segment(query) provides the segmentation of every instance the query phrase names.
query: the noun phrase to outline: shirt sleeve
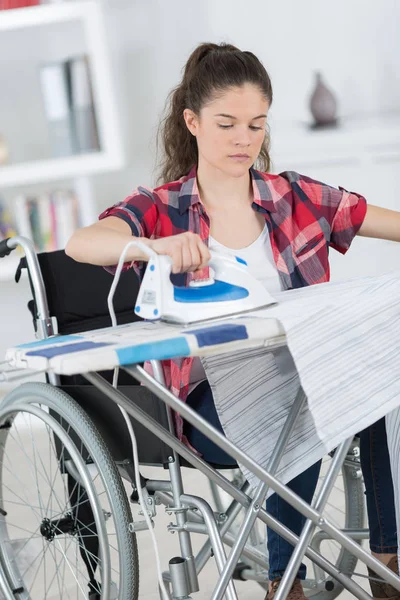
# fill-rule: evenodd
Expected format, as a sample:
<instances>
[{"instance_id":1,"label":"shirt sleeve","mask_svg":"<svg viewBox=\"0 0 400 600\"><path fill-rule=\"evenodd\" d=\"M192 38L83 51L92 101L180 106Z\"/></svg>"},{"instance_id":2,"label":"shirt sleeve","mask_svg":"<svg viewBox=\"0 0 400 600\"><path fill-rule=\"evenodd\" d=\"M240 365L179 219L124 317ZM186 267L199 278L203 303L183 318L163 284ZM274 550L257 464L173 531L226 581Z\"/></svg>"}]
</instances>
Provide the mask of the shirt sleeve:
<instances>
[{"instance_id":1,"label":"shirt sleeve","mask_svg":"<svg viewBox=\"0 0 400 600\"><path fill-rule=\"evenodd\" d=\"M126 222L130 227L132 232L132 236L151 238L154 232L157 220L157 209L155 199L152 191L144 187L140 187L122 202L116 204L108 208L99 215L99 220L112 216L120 218ZM125 263L123 267L123 272L132 267L136 273L141 282L146 268L146 263L142 261L135 261L131 263ZM115 274L117 265L105 267L110 274Z\"/></svg>"},{"instance_id":2,"label":"shirt sleeve","mask_svg":"<svg viewBox=\"0 0 400 600\"><path fill-rule=\"evenodd\" d=\"M354 192L350 192L341 187L335 188L308 178L303 176L299 182L301 188L320 212L321 217L325 218L330 228L330 236L329 245L344 255L349 248L354 238L358 232L364 220L367 209L367 203L365 198L361 195Z\"/></svg>"},{"instance_id":3,"label":"shirt sleeve","mask_svg":"<svg viewBox=\"0 0 400 600\"><path fill-rule=\"evenodd\" d=\"M116 204L108 208L99 215L99 220L112 216L121 218L130 226L133 236L150 238L153 234L155 229L157 218L157 210L153 192L147 188L139 187L134 191L132 195L128 197L123 201Z\"/></svg>"}]
</instances>

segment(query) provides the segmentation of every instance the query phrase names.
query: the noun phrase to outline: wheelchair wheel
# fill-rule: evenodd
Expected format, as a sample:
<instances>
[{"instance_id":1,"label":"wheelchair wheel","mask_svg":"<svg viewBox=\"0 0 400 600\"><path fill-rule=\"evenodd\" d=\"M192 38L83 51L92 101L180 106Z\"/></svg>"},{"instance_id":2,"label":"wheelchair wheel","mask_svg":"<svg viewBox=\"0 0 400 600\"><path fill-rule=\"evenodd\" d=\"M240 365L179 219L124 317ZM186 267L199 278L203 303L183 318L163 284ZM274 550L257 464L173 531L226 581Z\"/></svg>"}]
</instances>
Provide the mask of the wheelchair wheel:
<instances>
[{"instance_id":1,"label":"wheelchair wheel","mask_svg":"<svg viewBox=\"0 0 400 600\"><path fill-rule=\"evenodd\" d=\"M5 597L23 600L58 600L65 598L99 600L137 600L139 575L137 547L135 534L130 532L132 518L128 501L118 470L99 434L83 410L67 394L48 384L30 383L20 386L5 397L0 406L0 565Z\"/></svg>"},{"instance_id":2,"label":"wheelchair wheel","mask_svg":"<svg viewBox=\"0 0 400 600\"><path fill-rule=\"evenodd\" d=\"M339 528L361 529L364 527L365 511L364 491L359 459L359 443L356 437L339 474L332 493L324 512L325 516L335 525ZM343 588L339 583L309 561L305 559L307 567L307 578L304 584L304 591L306 596L315 600L333 600L342 592ZM353 574L356 566L357 560L351 553L344 549L336 542L330 539L322 539L317 531L310 545L317 550L343 573L349 576ZM242 556L237 575L241 579L249 579L258 581L262 588L266 590L268 586L266 570L246 557ZM263 523L258 522L251 533L249 541L252 547L267 558L266 533L266 527ZM219 488L212 484L211 489L214 502L218 512L224 512L227 506L224 495L219 493ZM240 471L234 471L233 476L233 483L239 488L244 482L244 477ZM319 485L330 463L331 457L327 456L323 461ZM240 523L240 519L231 531L235 534Z\"/></svg>"}]
</instances>

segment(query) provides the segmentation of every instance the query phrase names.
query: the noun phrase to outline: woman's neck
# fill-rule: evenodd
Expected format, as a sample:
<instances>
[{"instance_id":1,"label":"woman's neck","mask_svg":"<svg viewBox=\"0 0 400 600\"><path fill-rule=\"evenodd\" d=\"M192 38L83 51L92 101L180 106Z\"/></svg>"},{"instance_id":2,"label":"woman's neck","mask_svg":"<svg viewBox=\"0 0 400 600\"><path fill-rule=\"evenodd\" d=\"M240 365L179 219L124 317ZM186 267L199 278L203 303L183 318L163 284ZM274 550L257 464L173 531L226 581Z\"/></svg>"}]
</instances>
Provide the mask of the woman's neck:
<instances>
[{"instance_id":1,"label":"woman's neck","mask_svg":"<svg viewBox=\"0 0 400 600\"><path fill-rule=\"evenodd\" d=\"M210 211L217 209L230 208L233 206L240 206L251 203L252 199L251 179L249 170L241 177L229 177L221 171L208 165L204 166L200 164L197 171L197 180L200 197L206 208Z\"/></svg>"}]
</instances>

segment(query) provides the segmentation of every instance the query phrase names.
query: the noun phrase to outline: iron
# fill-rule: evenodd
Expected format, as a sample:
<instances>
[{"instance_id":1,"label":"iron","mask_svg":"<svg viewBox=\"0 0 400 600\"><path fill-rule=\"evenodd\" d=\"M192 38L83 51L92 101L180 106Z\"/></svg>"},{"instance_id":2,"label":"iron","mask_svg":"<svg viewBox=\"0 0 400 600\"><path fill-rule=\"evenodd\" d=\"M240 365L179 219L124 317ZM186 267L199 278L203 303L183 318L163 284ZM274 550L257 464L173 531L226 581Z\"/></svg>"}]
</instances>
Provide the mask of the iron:
<instances>
[{"instance_id":1,"label":"iron","mask_svg":"<svg viewBox=\"0 0 400 600\"><path fill-rule=\"evenodd\" d=\"M211 252L211 259L208 265L214 272L214 276L207 279L191 281L188 287L174 286L170 278L172 267L172 262L170 256L154 254L150 259L139 291L135 308L135 314L147 320L159 320L182 325L218 318L235 315L276 304L275 300L265 288L248 270L247 263L241 258L234 256L230 257L216 252Z\"/></svg>"}]
</instances>

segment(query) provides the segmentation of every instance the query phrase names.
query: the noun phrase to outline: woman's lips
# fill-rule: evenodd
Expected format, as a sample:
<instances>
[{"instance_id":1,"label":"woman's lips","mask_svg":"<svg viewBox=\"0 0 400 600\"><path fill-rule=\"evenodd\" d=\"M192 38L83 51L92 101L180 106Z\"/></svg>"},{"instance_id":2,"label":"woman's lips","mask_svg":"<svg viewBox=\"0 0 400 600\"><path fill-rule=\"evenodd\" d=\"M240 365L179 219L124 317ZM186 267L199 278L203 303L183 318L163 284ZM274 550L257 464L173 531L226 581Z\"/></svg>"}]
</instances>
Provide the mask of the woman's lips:
<instances>
[{"instance_id":1,"label":"woman's lips","mask_svg":"<svg viewBox=\"0 0 400 600\"><path fill-rule=\"evenodd\" d=\"M230 155L230 158L238 162L245 162L250 158L249 155L245 154L237 154L233 155Z\"/></svg>"}]
</instances>

